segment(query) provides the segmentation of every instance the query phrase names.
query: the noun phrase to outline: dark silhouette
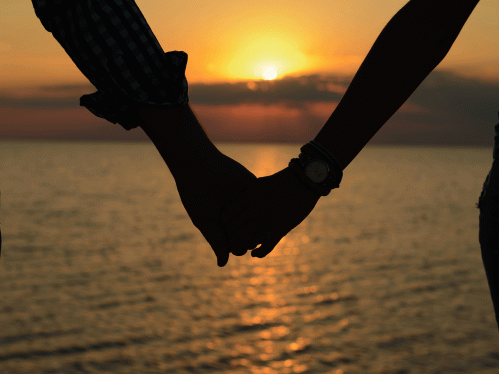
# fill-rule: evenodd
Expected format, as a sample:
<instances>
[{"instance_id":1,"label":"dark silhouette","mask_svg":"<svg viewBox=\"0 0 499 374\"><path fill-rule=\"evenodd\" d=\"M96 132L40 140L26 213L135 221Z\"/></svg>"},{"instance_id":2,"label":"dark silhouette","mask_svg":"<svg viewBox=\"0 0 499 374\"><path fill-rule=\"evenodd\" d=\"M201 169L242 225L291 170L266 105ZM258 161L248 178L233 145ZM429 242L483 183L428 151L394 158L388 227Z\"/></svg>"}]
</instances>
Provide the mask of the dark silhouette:
<instances>
[{"instance_id":1,"label":"dark silhouette","mask_svg":"<svg viewBox=\"0 0 499 374\"><path fill-rule=\"evenodd\" d=\"M499 123L495 128L496 133L492 167L486 178L477 206L480 210L479 221L479 239L481 247L482 259L484 265L496 316L496 320L499 327Z\"/></svg>"},{"instance_id":2,"label":"dark silhouette","mask_svg":"<svg viewBox=\"0 0 499 374\"><path fill-rule=\"evenodd\" d=\"M134 0L71 0L32 0L36 14L47 31L51 32L80 70L98 90L95 94L82 96L80 103L96 115L129 130L141 126L153 142L174 176L181 199L194 225L200 230L216 254L219 266L226 265L230 252L239 256L252 249L252 256L266 257L284 236L304 220L313 209L321 196L325 196L341 182L342 172L376 133L406 101L424 80L446 56L479 0L411 0L390 20L377 39L341 101L315 139L301 148L301 154L282 170L270 176L257 178L243 166L221 153L210 140L188 104L187 83L185 76L187 54L177 51L164 53ZM499 165L495 160L480 199L480 239L484 263L495 308L498 313L499 223L498 219Z\"/></svg>"}]
</instances>

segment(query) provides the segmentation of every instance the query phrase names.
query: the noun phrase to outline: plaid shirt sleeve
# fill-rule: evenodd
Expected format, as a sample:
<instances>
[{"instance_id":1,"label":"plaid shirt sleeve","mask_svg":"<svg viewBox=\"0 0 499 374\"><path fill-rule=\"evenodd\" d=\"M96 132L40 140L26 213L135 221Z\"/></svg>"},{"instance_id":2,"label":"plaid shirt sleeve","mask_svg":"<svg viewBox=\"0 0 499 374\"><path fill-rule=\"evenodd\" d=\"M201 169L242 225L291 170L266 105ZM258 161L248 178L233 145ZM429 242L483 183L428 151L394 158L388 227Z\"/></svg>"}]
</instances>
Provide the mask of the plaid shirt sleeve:
<instances>
[{"instance_id":1,"label":"plaid shirt sleeve","mask_svg":"<svg viewBox=\"0 0 499 374\"><path fill-rule=\"evenodd\" d=\"M188 86L185 74L188 55L181 51L164 52L134 0L32 0L35 12L45 29L52 34L80 70L99 91L80 97L80 105L85 107L95 115L112 123L117 123L127 130L141 126L140 118L136 110L137 104L146 104L156 106L182 106L188 103Z\"/></svg>"}]
</instances>

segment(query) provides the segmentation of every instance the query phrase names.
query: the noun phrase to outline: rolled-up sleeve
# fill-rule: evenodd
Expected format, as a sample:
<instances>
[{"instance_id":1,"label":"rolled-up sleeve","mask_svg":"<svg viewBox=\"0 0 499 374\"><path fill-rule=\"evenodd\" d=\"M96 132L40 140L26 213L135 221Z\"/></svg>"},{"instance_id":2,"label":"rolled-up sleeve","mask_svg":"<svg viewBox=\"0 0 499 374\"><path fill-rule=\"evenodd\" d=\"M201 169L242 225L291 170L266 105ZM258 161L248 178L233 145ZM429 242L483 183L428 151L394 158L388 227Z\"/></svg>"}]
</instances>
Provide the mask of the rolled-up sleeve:
<instances>
[{"instance_id":1,"label":"rolled-up sleeve","mask_svg":"<svg viewBox=\"0 0 499 374\"><path fill-rule=\"evenodd\" d=\"M180 51L164 52L134 0L32 0L36 16L39 18L44 28L52 34L80 70L98 91L92 94L84 95L80 98L80 105L85 107L95 115L112 123L118 123L128 131L141 125L137 109L138 105L143 104L155 106L182 106L188 103L188 86L185 74L188 56L185 52Z\"/></svg>"}]
</instances>

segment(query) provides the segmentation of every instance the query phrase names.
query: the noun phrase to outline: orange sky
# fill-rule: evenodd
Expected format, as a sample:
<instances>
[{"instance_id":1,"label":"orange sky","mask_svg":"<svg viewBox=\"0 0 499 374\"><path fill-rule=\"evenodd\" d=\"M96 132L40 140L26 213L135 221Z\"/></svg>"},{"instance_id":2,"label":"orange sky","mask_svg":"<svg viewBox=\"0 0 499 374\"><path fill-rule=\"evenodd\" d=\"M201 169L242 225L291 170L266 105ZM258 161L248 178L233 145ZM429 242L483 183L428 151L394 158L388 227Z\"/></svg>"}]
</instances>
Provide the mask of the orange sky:
<instances>
[{"instance_id":1,"label":"orange sky","mask_svg":"<svg viewBox=\"0 0 499 374\"><path fill-rule=\"evenodd\" d=\"M303 74L318 72L354 73L360 65L379 33L389 20L407 1L399 0L370 1L364 0L313 0L305 3L300 0L254 0L250 1L226 0L185 0L181 1L137 0L139 6L164 50L185 50L189 55L187 77L190 82L205 82L233 80L261 79L264 67L274 66L280 75ZM35 14L30 1L3 0L0 18L0 86L4 88L40 84L83 83L87 81L56 41L42 26ZM439 67L449 67L463 73L499 79L499 47L497 43L499 3L493 0L481 0L447 58Z\"/></svg>"},{"instance_id":2,"label":"orange sky","mask_svg":"<svg viewBox=\"0 0 499 374\"><path fill-rule=\"evenodd\" d=\"M297 76L319 73L353 76L379 34L392 16L406 4L407 0L313 0L305 2L301 0L254 0L250 1L228 0L188 0L176 1L154 0L135 0L164 50L183 50L189 54L186 76L190 84L197 83L235 82L262 79L264 70L276 71L279 78L290 75ZM88 84L87 80L52 36L45 30L36 16L30 1L3 0L0 18L0 94L28 98L41 84L50 86ZM476 77L489 82L499 82L499 62L498 25L499 2L492 0L481 0L449 54L438 67L468 77ZM68 115L47 111L40 114L62 121ZM83 122L89 119L86 112L78 121ZM323 112L331 114L333 106ZM3 107L4 118L8 108ZM81 94L94 92L91 89Z\"/></svg>"}]
</instances>

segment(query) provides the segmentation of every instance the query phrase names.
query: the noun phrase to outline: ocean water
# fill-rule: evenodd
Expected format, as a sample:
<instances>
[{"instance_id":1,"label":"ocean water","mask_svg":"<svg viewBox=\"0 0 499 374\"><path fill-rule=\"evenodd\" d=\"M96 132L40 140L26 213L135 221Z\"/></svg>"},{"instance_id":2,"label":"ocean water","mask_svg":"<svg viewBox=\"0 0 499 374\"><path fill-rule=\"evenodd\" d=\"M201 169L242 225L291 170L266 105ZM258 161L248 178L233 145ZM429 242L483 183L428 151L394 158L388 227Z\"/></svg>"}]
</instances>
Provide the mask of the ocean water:
<instances>
[{"instance_id":1,"label":"ocean water","mask_svg":"<svg viewBox=\"0 0 499 374\"><path fill-rule=\"evenodd\" d=\"M265 258L231 257L226 268L218 268L211 248L191 222L180 201L172 176L152 143L0 142L2 253L0 264L0 374L117 373L298 373L364 374L499 373L499 336L480 255L477 201L492 161L492 149L367 147L346 170L341 188L320 200L314 211ZM242 163L257 176L269 175L286 167L290 158L296 157L299 145L223 144L216 144L222 152Z\"/></svg>"}]
</instances>

